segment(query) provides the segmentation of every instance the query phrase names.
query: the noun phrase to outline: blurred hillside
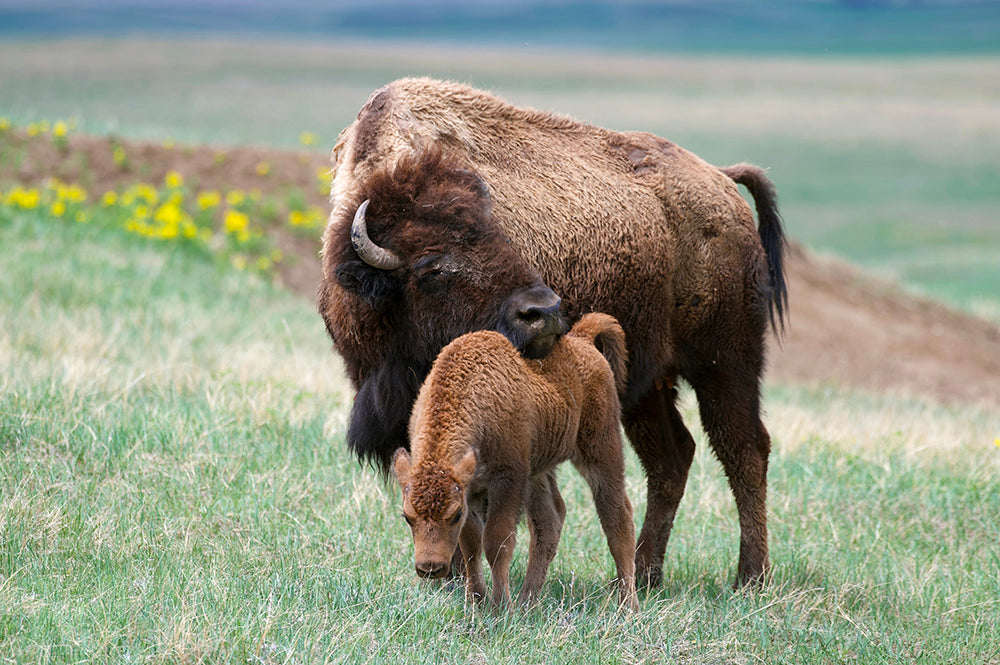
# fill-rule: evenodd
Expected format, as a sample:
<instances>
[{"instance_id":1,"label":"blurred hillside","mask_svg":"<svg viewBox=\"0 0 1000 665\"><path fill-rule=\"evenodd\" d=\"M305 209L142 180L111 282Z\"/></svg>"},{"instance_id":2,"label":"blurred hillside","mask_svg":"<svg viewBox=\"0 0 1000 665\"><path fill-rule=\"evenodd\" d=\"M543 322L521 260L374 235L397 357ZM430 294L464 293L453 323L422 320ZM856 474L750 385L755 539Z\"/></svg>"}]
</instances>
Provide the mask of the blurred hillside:
<instances>
[{"instance_id":1,"label":"blurred hillside","mask_svg":"<svg viewBox=\"0 0 1000 665\"><path fill-rule=\"evenodd\" d=\"M433 41L438 43L596 49L620 52L875 54L984 53L1000 51L1000 3L990 0L781 0L761 4L744 0L564 0L491 0L471 2L460 0L342 0L331 2L305 0L0 0L0 39L64 36L94 36L214 34L342 41L351 40Z\"/></svg>"}]
</instances>

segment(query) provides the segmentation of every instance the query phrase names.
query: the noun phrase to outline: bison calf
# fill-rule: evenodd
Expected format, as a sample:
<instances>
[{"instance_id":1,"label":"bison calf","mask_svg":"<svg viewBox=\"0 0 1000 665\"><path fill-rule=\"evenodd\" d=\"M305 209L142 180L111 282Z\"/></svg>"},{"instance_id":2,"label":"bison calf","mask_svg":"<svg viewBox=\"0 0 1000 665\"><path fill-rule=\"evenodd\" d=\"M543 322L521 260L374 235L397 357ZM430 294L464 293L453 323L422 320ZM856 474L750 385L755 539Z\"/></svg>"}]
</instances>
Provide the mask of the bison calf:
<instances>
[{"instance_id":1,"label":"bison calf","mask_svg":"<svg viewBox=\"0 0 1000 665\"><path fill-rule=\"evenodd\" d=\"M635 536L631 505L625 492L618 392L625 384L625 334L612 316L591 313L583 317L544 360L526 360L503 335L489 330L466 334L446 346L436 360L416 400L410 423L411 453L400 447L394 455L393 470L403 492L403 513L413 532L418 576L432 578L445 576L458 544L466 564L468 597L485 598L486 590L480 555L484 550L493 576L492 602L495 607L510 600L509 575L517 522L524 506L528 521L530 540L526 577L517 600L524 603L537 595L557 548L566 510L555 482L554 467L569 459L589 484L616 567L621 603L634 610L638 607L635 585Z\"/></svg>"}]
</instances>

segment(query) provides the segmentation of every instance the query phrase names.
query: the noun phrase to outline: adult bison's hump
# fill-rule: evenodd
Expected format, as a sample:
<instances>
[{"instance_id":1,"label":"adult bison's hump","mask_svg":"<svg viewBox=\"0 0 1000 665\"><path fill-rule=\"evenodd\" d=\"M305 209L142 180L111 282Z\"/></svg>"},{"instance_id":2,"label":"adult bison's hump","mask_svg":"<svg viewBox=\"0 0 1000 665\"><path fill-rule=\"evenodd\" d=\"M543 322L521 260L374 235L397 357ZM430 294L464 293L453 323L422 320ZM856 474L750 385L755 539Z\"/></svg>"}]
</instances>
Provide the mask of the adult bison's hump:
<instances>
[{"instance_id":1,"label":"adult bison's hump","mask_svg":"<svg viewBox=\"0 0 1000 665\"><path fill-rule=\"evenodd\" d=\"M571 315L594 309L609 312L627 323L642 316L638 310L653 304L690 303L711 313L712 298L723 294L728 285L739 281L759 245L753 215L731 180L717 169L665 139L644 133L619 133L555 114L514 106L490 94L459 84L428 79L401 79L374 93L345 135L335 188L339 182L361 182L375 169L386 168L408 152L420 150L431 144L462 156L486 182L492 195L494 216L518 251L565 300Z\"/></svg>"}]
</instances>

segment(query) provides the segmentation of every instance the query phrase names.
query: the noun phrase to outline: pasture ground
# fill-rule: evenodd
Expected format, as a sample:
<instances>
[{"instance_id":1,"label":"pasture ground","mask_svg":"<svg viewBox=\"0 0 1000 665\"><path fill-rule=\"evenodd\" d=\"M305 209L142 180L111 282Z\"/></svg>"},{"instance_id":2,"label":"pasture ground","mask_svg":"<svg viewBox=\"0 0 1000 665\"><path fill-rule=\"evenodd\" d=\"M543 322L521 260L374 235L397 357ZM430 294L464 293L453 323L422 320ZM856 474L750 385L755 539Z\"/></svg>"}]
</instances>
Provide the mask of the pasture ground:
<instances>
[{"instance_id":1,"label":"pasture ground","mask_svg":"<svg viewBox=\"0 0 1000 665\"><path fill-rule=\"evenodd\" d=\"M668 551L664 588L642 593L640 613L622 617L605 585L614 571L584 483L568 469L560 475L570 514L539 607L495 616L465 605L460 590L418 585L412 573L411 548L397 493L346 455L343 434L350 394L312 305L257 276L213 262L202 254L87 225L66 224L36 211L0 217L6 260L0 279L0 657L3 662L400 662L533 662L1000 662L994 629L1000 619L999 536L1000 423L994 410L825 388L773 385L766 393L767 420L775 438L769 481L774 580L759 593L730 591L739 541L734 506L718 465L706 450L691 402L684 410L700 448ZM642 473L629 455L629 491L640 519L644 505ZM524 574L523 532L513 580Z\"/></svg>"},{"instance_id":2,"label":"pasture ground","mask_svg":"<svg viewBox=\"0 0 1000 665\"><path fill-rule=\"evenodd\" d=\"M568 468L560 476L570 513L539 607L495 616L464 604L460 590L417 585L397 493L346 455L343 433L351 394L312 302L316 240L282 239L289 255L278 284L189 248L56 218L47 210L2 210L0 229L0 662L399 662L609 662L1000 663L995 627L1000 624L1000 422L995 401L997 326L920 299L823 257L792 256L792 327L765 391L766 418L774 443L769 479L773 581L757 593L731 591L739 536L731 495L698 427L696 408L686 394L683 413L700 446L668 550L664 588L641 593L639 614L620 616L605 586L613 568L584 483ZM883 277L907 276L911 222L928 265L940 266L936 249L962 267L940 292L954 303L992 317L998 290L964 281L995 249L997 101L993 59L867 62L688 59L649 60L537 57L364 51L311 46L126 42L0 43L1 112L19 124L76 115L89 133L113 134L132 158L128 168L98 162L110 140L71 134L67 151L46 158L21 141L3 144L0 178L35 183L60 167L78 174L99 197L102 185L161 178L170 167L186 172L189 186L271 187L276 197L321 197L314 176L325 154L220 147L235 142L291 146L308 129L327 147L374 87L412 67L508 90L514 102L559 109L611 126L652 129L720 163L746 159L773 165L790 234L810 245L834 228L883 230L845 236L865 263L890 265ZM629 492L640 520L644 506L642 474L629 455ZM210 184L217 150L226 153L217 185ZM282 167L266 179L254 167L263 160ZM524 573L524 530L513 581ZM863 259L881 246L890 254Z\"/></svg>"}]
</instances>

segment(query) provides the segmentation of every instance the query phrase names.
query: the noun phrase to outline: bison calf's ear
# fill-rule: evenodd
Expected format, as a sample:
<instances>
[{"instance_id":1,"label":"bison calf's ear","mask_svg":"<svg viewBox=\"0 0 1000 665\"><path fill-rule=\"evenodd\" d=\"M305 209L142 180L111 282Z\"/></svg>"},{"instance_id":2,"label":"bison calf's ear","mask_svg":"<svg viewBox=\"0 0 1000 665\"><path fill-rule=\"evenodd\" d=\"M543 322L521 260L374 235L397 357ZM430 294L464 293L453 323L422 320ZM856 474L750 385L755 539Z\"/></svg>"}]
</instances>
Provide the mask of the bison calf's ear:
<instances>
[{"instance_id":1,"label":"bison calf's ear","mask_svg":"<svg viewBox=\"0 0 1000 665\"><path fill-rule=\"evenodd\" d=\"M375 309L382 309L389 303L402 297L402 282L387 271L375 269L359 260L351 260L338 265L336 269L337 282L346 290L358 295L369 303Z\"/></svg>"},{"instance_id":2,"label":"bison calf's ear","mask_svg":"<svg viewBox=\"0 0 1000 665\"><path fill-rule=\"evenodd\" d=\"M471 480L475 472L477 463L475 452L470 449L463 457L455 467L454 474L455 479L459 482L462 487L466 487Z\"/></svg>"},{"instance_id":3,"label":"bison calf's ear","mask_svg":"<svg viewBox=\"0 0 1000 665\"><path fill-rule=\"evenodd\" d=\"M409 479L411 468L411 459L409 454L404 448L400 447L396 451L393 456L393 461L392 466L393 472L400 486L404 489Z\"/></svg>"}]
</instances>

